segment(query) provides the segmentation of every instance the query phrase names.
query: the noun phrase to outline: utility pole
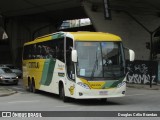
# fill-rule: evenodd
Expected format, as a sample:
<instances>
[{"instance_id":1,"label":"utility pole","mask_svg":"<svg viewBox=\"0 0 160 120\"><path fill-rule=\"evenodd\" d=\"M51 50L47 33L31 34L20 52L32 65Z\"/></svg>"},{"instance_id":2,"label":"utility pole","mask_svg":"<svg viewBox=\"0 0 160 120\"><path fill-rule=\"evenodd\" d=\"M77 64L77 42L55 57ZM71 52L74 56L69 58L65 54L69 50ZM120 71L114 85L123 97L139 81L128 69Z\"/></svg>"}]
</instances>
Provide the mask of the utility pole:
<instances>
[{"instance_id":1,"label":"utility pole","mask_svg":"<svg viewBox=\"0 0 160 120\"><path fill-rule=\"evenodd\" d=\"M150 41L150 71L151 69L150 74L150 88L152 88L152 78L153 70L151 66L152 66L153 58L153 33L155 32L150 32L150 38L151 36Z\"/></svg>"}]
</instances>

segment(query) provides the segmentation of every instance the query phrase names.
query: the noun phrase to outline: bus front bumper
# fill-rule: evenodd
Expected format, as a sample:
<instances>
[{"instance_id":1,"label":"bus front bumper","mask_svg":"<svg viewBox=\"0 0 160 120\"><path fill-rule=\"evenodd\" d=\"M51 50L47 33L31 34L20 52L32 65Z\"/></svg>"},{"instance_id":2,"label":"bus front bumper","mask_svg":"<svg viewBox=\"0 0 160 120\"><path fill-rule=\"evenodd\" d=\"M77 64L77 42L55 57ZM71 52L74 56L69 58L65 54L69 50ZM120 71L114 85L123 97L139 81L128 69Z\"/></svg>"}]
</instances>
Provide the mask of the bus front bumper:
<instances>
[{"instance_id":1,"label":"bus front bumper","mask_svg":"<svg viewBox=\"0 0 160 120\"><path fill-rule=\"evenodd\" d=\"M80 87L82 86L77 86L76 93L76 97L74 98L79 99L96 99L107 98L120 97L124 97L126 92L126 85L122 86L120 88L116 88L102 89L87 89Z\"/></svg>"}]
</instances>

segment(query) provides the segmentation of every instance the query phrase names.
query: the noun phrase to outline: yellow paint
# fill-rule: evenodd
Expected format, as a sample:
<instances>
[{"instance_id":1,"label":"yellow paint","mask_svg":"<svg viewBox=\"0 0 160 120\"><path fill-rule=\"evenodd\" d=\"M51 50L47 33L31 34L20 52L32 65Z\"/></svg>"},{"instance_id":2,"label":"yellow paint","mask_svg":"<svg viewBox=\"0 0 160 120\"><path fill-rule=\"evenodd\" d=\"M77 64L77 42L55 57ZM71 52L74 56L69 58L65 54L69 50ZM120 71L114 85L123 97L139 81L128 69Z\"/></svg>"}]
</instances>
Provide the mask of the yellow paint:
<instances>
[{"instance_id":1,"label":"yellow paint","mask_svg":"<svg viewBox=\"0 0 160 120\"><path fill-rule=\"evenodd\" d=\"M95 81L91 82L91 80L89 83L92 89L102 89L103 85L107 82L104 81L100 81L94 82Z\"/></svg>"},{"instance_id":2,"label":"yellow paint","mask_svg":"<svg viewBox=\"0 0 160 120\"><path fill-rule=\"evenodd\" d=\"M87 84L90 88L91 89L102 89L102 86L107 82L103 81L88 81L84 79L80 78L80 81L81 79L82 83Z\"/></svg>"},{"instance_id":3,"label":"yellow paint","mask_svg":"<svg viewBox=\"0 0 160 120\"><path fill-rule=\"evenodd\" d=\"M70 86L69 90L71 95L75 94L74 93L75 86L74 88L74 86Z\"/></svg>"},{"instance_id":4,"label":"yellow paint","mask_svg":"<svg viewBox=\"0 0 160 120\"><path fill-rule=\"evenodd\" d=\"M88 81L82 78L79 79L83 82L81 83L87 84L91 89L91 87Z\"/></svg>"},{"instance_id":5,"label":"yellow paint","mask_svg":"<svg viewBox=\"0 0 160 120\"><path fill-rule=\"evenodd\" d=\"M51 35L47 35L49 36L43 37L38 38L33 41L25 43L24 45L28 45L33 44L40 42L51 40L52 40L52 36Z\"/></svg>"},{"instance_id":6,"label":"yellow paint","mask_svg":"<svg viewBox=\"0 0 160 120\"><path fill-rule=\"evenodd\" d=\"M62 68L56 68L59 70L65 70Z\"/></svg>"},{"instance_id":7,"label":"yellow paint","mask_svg":"<svg viewBox=\"0 0 160 120\"><path fill-rule=\"evenodd\" d=\"M40 86L40 81L42 76L43 68L45 60L46 59L38 59L32 60L34 59L30 60L23 60L23 73L24 79L23 79L25 84L27 85L28 83L27 84L28 78L28 77L33 78L34 78L35 82L35 85L38 90ZM39 67L30 68L30 63L34 63L35 62L39 64Z\"/></svg>"},{"instance_id":8,"label":"yellow paint","mask_svg":"<svg viewBox=\"0 0 160 120\"><path fill-rule=\"evenodd\" d=\"M70 32L73 36L75 40L80 41L121 41L121 38L120 37L113 34L106 33L100 32Z\"/></svg>"},{"instance_id":9,"label":"yellow paint","mask_svg":"<svg viewBox=\"0 0 160 120\"><path fill-rule=\"evenodd\" d=\"M118 36L113 34L101 32L67 32L70 34L74 37L74 40L79 41L121 41L121 38ZM54 34L50 34L40 37L36 38L35 40L27 43L24 44L26 45L32 44L36 43L50 40L54 39L53 36L54 35L56 35L56 33L52 33Z\"/></svg>"}]
</instances>

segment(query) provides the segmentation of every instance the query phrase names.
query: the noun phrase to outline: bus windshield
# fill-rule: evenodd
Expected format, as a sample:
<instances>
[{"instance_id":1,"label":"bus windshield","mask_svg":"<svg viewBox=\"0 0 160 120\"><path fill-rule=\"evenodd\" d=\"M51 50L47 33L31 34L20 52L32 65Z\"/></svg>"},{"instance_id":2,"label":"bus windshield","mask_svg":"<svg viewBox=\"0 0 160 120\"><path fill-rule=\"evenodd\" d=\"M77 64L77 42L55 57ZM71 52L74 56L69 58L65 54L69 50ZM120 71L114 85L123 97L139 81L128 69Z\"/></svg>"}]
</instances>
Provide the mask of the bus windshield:
<instances>
[{"instance_id":1,"label":"bus windshield","mask_svg":"<svg viewBox=\"0 0 160 120\"><path fill-rule=\"evenodd\" d=\"M97 80L100 78L101 78L100 80L104 79L109 80L115 80L124 77L125 73L125 68L124 70L125 63L123 50L122 43L120 42L79 42L79 41L75 43L78 56L77 69L77 76L82 77L88 78L90 80Z\"/></svg>"}]
</instances>

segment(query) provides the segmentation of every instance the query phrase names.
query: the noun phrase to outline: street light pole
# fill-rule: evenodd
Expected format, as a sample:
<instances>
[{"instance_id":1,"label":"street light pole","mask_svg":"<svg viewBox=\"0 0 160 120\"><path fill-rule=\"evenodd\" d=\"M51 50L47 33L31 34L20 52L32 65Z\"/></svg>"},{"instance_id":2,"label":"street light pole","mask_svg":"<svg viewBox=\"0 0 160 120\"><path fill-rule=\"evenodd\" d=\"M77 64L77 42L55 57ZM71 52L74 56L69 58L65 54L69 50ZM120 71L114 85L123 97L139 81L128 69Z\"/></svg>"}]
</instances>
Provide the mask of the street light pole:
<instances>
[{"instance_id":1,"label":"street light pole","mask_svg":"<svg viewBox=\"0 0 160 120\"><path fill-rule=\"evenodd\" d=\"M152 76L153 72L151 71L154 69L152 69L153 55L153 33L155 32L150 32L150 88L152 88Z\"/></svg>"}]
</instances>

